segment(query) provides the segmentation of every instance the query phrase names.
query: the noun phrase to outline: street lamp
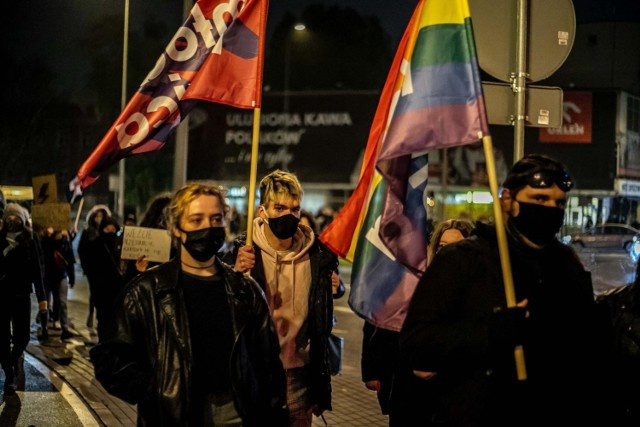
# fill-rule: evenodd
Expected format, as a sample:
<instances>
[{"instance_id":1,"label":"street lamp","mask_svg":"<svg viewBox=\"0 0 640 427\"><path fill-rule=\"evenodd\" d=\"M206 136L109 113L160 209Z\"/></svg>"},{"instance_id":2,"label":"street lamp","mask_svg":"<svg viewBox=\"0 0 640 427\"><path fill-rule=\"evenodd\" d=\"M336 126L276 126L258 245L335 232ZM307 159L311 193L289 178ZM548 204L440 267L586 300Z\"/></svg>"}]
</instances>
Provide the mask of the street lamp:
<instances>
[{"instance_id":1,"label":"street lamp","mask_svg":"<svg viewBox=\"0 0 640 427\"><path fill-rule=\"evenodd\" d=\"M294 36L297 33L305 32L306 28L305 24L301 23L296 23L293 27L294 32L288 32L285 42L285 53L284 76L284 113L289 113L289 95L290 79L291 57L291 50Z\"/></svg>"}]
</instances>

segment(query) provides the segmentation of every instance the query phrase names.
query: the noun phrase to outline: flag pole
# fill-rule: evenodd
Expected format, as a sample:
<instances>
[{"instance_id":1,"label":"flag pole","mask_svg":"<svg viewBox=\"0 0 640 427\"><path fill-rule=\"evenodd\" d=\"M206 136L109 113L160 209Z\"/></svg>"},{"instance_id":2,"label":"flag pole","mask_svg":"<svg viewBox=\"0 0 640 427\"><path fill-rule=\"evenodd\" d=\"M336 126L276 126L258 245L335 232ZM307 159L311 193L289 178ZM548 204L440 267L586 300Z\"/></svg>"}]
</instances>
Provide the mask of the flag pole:
<instances>
[{"instance_id":1,"label":"flag pole","mask_svg":"<svg viewBox=\"0 0 640 427\"><path fill-rule=\"evenodd\" d=\"M249 195L247 209L247 232L246 245L251 247L253 238L253 224L255 200L257 173L258 154L259 136L260 114L261 108L254 108L254 114L252 140L251 162L250 169Z\"/></svg>"},{"instance_id":2,"label":"flag pole","mask_svg":"<svg viewBox=\"0 0 640 427\"><path fill-rule=\"evenodd\" d=\"M85 197L81 198L79 204L78 209L75 220L73 230L74 233L77 233L78 229L79 220L83 207L84 202L84 198Z\"/></svg>"},{"instance_id":3,"label":"flag pole","mask_svg":"<svg viewBox=\"0 0 640 427\"><path fill-rule=\"evenodd\" d=\"M488 176L493 202L493 207L498 245L503 278L507 307L511 308L516 306L516 301L511 267L502 212L498 195L498 189L495 164L493 153L492 142L491 136L483 136L483 144ZM527 376L523 349L521 345L515 347L514 354L518 380L522 381L526 380Z\"/></svg>"}]
</instances>

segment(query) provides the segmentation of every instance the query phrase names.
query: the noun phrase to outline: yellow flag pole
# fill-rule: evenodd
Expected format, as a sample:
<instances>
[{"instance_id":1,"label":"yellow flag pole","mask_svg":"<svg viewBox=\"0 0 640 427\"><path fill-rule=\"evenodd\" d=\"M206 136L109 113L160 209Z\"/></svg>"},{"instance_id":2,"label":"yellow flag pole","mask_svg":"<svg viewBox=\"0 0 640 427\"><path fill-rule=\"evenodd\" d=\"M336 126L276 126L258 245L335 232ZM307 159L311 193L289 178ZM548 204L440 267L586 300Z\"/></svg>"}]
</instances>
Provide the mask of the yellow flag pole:
<instances>
[{"instance_id":1,"label":"yellow flag pole","mask_svg":"<svg viewBox=\"0 0 640 427\"><path fill-rule=\"evenodd\" d=\"M251 159L250 174L249 193L247 209L247 232L246 245L251 247L253 238L253 222L255 206L255 199L257 174L258 154L259 137L260 117L260 108L255 108L254 112Z\"/></svg>"},{"instance_id":2,"label":"yellow flag pole","mask_svg":"<svg viewBox=\"0 0 640 427\"><path fill-rule=\"evenodd\" d=\"M500 202L498 196L498 188L494 156L493 155L492 140L490 136L483 136L483 144L490 187L493 200L493 207L500 259L504 285L507 307L511 308L516 306L516 301L511 266L509 256L506 234ZM527 377L524 355L522 345L515 346L514 353L518 380L524 381Z\"/></svg>"}]
</instances>

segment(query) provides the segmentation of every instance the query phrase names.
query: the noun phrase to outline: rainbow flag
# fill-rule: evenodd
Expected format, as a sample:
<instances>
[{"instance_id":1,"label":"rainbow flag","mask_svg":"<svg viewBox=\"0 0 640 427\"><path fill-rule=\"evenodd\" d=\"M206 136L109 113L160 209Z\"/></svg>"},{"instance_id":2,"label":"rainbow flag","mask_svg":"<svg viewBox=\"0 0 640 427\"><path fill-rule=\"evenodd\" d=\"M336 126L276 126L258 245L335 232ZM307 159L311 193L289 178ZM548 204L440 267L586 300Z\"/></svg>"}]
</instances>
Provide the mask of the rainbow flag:
<instances>
[{"instance_id":1,"label":"rainbow flag","mask_svg":"<svg viewBox=\"0 0 640 427\"><path fill-rule=\"evenodd\" d=\"M426 199L428 156L429 150L474 143L489 133L470 15L467 0L420 0L401 41L382 93L369 135L359 182L353 194L337 217L319 238L341 257L353 262L349 303L356 313L377 326L392 330L401 330L407 306L420 276L426 267Z\"/></svg>"},{"instance_id":2,"label":"rainbow flag","mask_svg":"<svg viewBox=\"0 0 640 427\"><path fill-rule=\"evenodd\" d=\"M171 132L193 108L198 100L222 103L241 108L258 108L261 104L264 43L268 0L198 0L192 9L188 18L178 30L163 52L155 65L104 137L80 168L76 177L70 182L70 191L77 195L96 180L102 172L123 158L161 149Z\"/></svg>"}]
</instances>

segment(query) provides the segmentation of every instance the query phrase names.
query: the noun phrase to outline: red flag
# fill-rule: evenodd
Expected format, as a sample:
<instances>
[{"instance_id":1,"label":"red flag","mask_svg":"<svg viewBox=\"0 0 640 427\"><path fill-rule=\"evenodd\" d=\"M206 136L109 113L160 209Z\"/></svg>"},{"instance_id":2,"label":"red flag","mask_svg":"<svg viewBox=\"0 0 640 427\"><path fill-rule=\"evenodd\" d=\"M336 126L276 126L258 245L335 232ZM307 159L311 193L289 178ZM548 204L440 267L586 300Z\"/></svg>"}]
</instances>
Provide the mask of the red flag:
<instances>
[{"instance_id":1,"label":"red flag","mask_svg":"<svg viewBox=\"0 0 640 427\"><path fill-rule=\"evenodd\" d=\"M80 168L70 187L74 188L79 185L84 189L95 181L102 172L123 158L160 149L171 132L193 108L198 100L222 103L241 108L258 108L261 104L261 97L264 39L268 0L198 0L185 22L178 30L140 87L95 149Z\"/></svg>"}]
</instances>

